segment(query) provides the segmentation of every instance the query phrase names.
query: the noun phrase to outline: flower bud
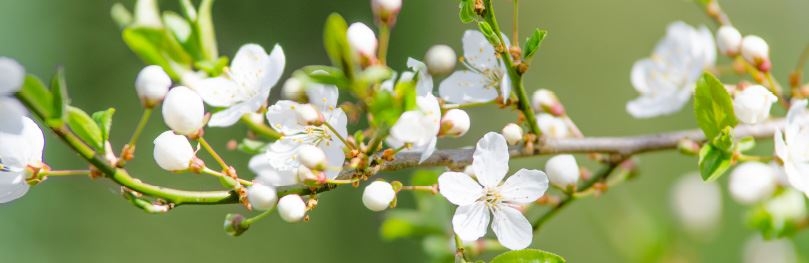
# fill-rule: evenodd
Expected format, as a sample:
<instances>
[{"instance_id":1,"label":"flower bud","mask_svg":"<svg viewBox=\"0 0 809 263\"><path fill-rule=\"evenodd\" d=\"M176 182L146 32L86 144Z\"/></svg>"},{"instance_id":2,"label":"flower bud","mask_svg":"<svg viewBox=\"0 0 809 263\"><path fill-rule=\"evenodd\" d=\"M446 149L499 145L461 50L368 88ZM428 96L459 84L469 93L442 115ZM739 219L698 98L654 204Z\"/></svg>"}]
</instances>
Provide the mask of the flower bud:
<instances>
[{"instance_id":1,"label":"flower bud","mask_svg":"<svg viewBox=\"0 0 809 263\"><path fill-rule=\"evenodd\" d=\"M731 196L738 202L744 204L752 204L770 197L776 189L776 181L775 172L769 165L758 162L746 162L737 166L730 175L728 186Z\"/></svg>"},{"instance_id":2,"label":"flower bud","mask_svg":"<svg viewBox=\"0 0 809 263\"><path fill-rule=\"evenodd\" d=\"M431 75L447 75L453 72L455 68L456 62L458 59L454 50L450 47L446 45L435 45L428 50L425 56L425 62L427 66L428 70Z\"/></svg>"},{"instance_id":3,"label":"flower bud","mask_svg":"<svg viewBox=\"0 0 809 263\"><path fill-rule=\"evenodd\" d=\"M563 116L565 113L565 109L556 96L552 91L545 89L541 89L534 92L532 96L532 100L533 106L537 111L541 111L546 112L554 116Z\"/></svg>"},{"instance_id":4,"label":"flower bud","mask_svg":"<svg viewBox=\"0 0 809 263\"><path fill-rule=\"evenodd\" d=\"M804 219L807 215L807 210L805 206L805 196L800 192L792 189L788 189L765 203L765 208L767 212L769 212L771 219L774 224L784 224L788 222L793 222Z\"/></svg>"},{"instance_id":5,"label":"flower bud","mask_svg":"<svg viewBox=\"0 0 809 263\"><path fill-rule=\"evenodd\" d=\"M503 128L501 132L504 137L510 146L511 145L515 145L519 143L523 140L523 129L518 125L514 123L509 123Z\"/></svg>"},{"instance_id":6,"label":"flower bud","mask_svg":"<svg viewBox=\"0 0 809 263\"><path fill-rule=\"evenodd\" d=\"M313 105L309 104L299 104L295 109L296 117L299 124L304 125L312 125L319 126L324 122L324 118L320 112Z\"/></svg>"},{"instance_id":7,"label":"flower bud","mask_svg":"<svg viewBox=\"0 0 809 263\"><path fill-rule=\"evenodd\" d=\"M735 96L733 103L734 112L741 122L749 124L755 124L768 118L771 106L779 99L767 89L760 85L754 85L746 88Z\"/></svg>"},{"instance_id":8,"label":"flower bud","mask_svg":"<svg viewBox=\"0 0 809 263\"><path fill-rule=\"evenodd\" d=\"M164 70L160 66L150 65L142 69L136 77L135 84L137 94L146 108L151 108L163 100L168 92L172 82L170 78Z\"/></svg>"},{"instance_id":9,"label":"flower bud","mask_svg":"<svg viewBox=\"0 0 809 263\"><path fill-rule=\"evenodd\" d=\"M324 176L317 176L321 173L316 174L316 173L305 166L299 166L296 170L296 175L299 183L304 184L316 183L321 180L325 178Z\"/></svg>"},{"instance_id":10,"label":"flower bud","mask_svg":"<svg viewBox=\"0 0 809 263\"><path fill-rule=\"evenodd\" d=\"M373 31L369 27L362 23L358 22L350 25L347 31L347 36L349 44L353 51L357 52L363 57L375 57L376 50L378 44L377 39Z\"/></svg>"},{"instance_id":11,"label":"flower bud","mask_svg":"<svg viewBox=\"0 0 809 263\"><path fill-rule=\"evenodd\" d=\"M457 137L463 136L470 128L470 119L468 115L464 110L456 109L451 109L445 113L441 120L440 135L447 135Z\"/></svg>"},{"instance_id":12,"label":"flower bud","mask_svg":"<svg viewBox=\"0 0 809 263\"><path fill-rule=\"evenodd\" d=\"M709 235L716 227L721 217L722 202L721 201L721 192L719 186L714 182L704 182L698 174L691 174L683 177L674 185L672 193L672 204L675 214L686 229L692 234L699 236Z\"/></svg>"},{"instance_id":13,"label":"flower bud","mask_svg":"<svg viewBox=\"0 0 809 263\"><path fill-rule=\"evenodd\" d=\"M327 161L325 153L319 148L313 145L307 144L303 144L297 148L297 159L301 164L310 169L315 170L324 170L326 167L326 161Z\"/></svg>"},{"instance_id":14,"label":"flower bud","mask_svg":"<svg viewBox=\"0 0 809 263\"><path fill-rule=\"evenodd\" d=\"M769 71L770 66L769 55L769 47L766 41L760 37L755 35L747 35L742 40L741 52L744 59L755 66L760 70L765 72Z\"/></svg>"},{"instance_id":15,"label":"flower bud","mask_svg":"<svg viewBox=\"0 0 809 263\"><path fill-rule=\"evenodd\" d=\"M306 205L300 196L295 194L283 196L278 202L278 211L280 216L284 221L292 223L302 220L305 214L306 210Z\"/></svg>"},{"instance_id":16,"label":"flower bud","mask_svg":"<svg viewBox=\"0 0 809 263\"><path fill-rule=\"evenodd\" d=\"M543 135L549 138L564 138L569 136L569 130L566 123L562 120L549 114L545 113L538 113L537 116L537 123Z\"/></svg>"},{"instance_id":17,"label":"flower bud","mask_svg":"<svg viewBox=\"0 0 809 263\"><path fill-rule=\"evenodd\" d=\"M719 28L716 34L717 46L720 52L730 57L736 56L740 51L742 44L742 37L739 31L735 27L728 25L724 25Z\"/></svg>"},{"instance_id":18,"label":"flower bud","mask_svg":"<svg viewBox=\"0 0 809 263\"><path fill-rule=\"evenodd\" d=\"M303 82L296 78L287 79L282 88L282 92L285 98L295 101L299 102L304 101L306 95L304 86Z\"/></svg>"},{"instance_id":19,"label":"flower bud","mask_svg":"<svg viewBox=\"0 0 809 263\"><path fill-rule=\"evenodd\" d=\"M178 135L171 131L166 131L159 135L154 141L154 159L161 168L168 171L176 171L185 170L189 168L192 160L195 158L195 152L193 148L186 137L182 135Z\"/></svg>"},{"instance_id":20,"label":"flower bud","mask_svg":"<svg viewBox=\"0 0 809 263\"><path fill-rule=\"evenodd\" d=\"M567 189L571 187L575 187L578 182L580 175L579 167L574 156L569 154L555 155L546 162L545 170L552 184L562 189Z\"/></svg>"},{"instance_id":21,"label":"flower bud","mask_svg":"<svg viewBox=\"0 0 809 263\"><path fill-rule=\"evenodd\" d=\"M263 211L269 210L273 208L278 200L276 191L274 187L256 183L251 186L247 188L247 197L249 202L253 209Z\"/></svg>"},{"instance_id":22,"label":"flower bud","mask_svg":"<svg viewBox=\"0 0 809 263\"><path fill-rule=\"evenodd\" d=\"M362 198L362 202L369 210L377 212L382 211L388 208L390 204L395 198L396 194L391 184L387 182L383 181L375 181L368 185L364 190Z\"/></svg>"},{"instance_id":23,"label":"flower bud","mask_svg":"<svg viewBox=\"0 0 809 263\"><path fill-rule=\"evenodd\" d=\"M372 10L376 19L381 22L387 24L388 26L392 26L395 24L396 18L401 9L402 4L402 0L371 0Z\"/></svg>"},{"instance_id":24,"label":"flower bud","mask_svg":"<svg viewBox=\"0 0 809 263\"><path fill-rule=\"evenodd\" d=\"M198 94L186 87L182 86L178 86L169 91L164 101L162 110L163 118L167 126L179 134L186 135L191 135L195 133L204 126L204 118L205 112L203 102Z\"/></svg>"}]
</instances>

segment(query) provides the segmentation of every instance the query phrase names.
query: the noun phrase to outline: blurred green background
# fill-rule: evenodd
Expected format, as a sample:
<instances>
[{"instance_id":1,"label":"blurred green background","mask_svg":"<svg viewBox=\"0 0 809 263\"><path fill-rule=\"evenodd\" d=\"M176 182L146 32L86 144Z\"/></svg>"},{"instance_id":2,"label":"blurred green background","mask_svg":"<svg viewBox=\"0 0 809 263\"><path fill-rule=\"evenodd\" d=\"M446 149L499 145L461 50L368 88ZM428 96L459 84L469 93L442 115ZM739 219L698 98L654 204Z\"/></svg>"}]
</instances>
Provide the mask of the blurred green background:
<instances>
[{"instance_id":1,"label":"blurred green background","mask_svg":"<svg viewBox=\"0 0 809 263\"><path fill-rule=\"evenodd\" d=\"M110 181L73 178L51 178L18 201L0 206L0 262L222 262L226 261L309 262L421 262L426 260L419 240L382 242L377 231L383 214L369 212L360 202L361 191L345 187L324 195L308 223L287 224L273 216L261 222L240 238L229 237L221 230L225 213L244 211L238 206L204 207L182 207L164 215L149 215L127 204ZM527 81L529 89L547 88L556 91L585 135L631 135L696 127L688 109L672 116L646 120L632 119L624 110L625 102L637 96L629 83L629 71L634 61L648 55L671 21L683 20L691 24L713 25L693 2L681 0L621 0L599 1L575 0L524 0L520 18L522 37L538 26L551 32L535 59ZM753 233L743 225L745 208L730 201L723 186L723 223L714 240L693 239L681 233L669 205L670 185L683 174L696 169L696 159L671 152L642 155L640 178L610 190L606 195L577 202L548 223L535 237L533 247L558 253L572 262L630 262L657 261L664 258L706 262L741 262L744 243ZM141 112L132 83L142 64L123 44L118 29L109 16L109 9L116 1L102 0L88 1L0 0L0 55L18 59L30 73L48 78L57 66L65 66L73 103L91 112L115 105L118 109L113 130L113 144L119 148L127 138ZM322 48L322 25L329 12L339 12L349 21L372 22L368 0L320 0L278 1L218 1L213 8L221 54L232 56L241 44L255 42L267 48L278 42L285 48L288 64L285 76L301 66L328 62ZM809 41L807 33L809 2L797 0L762 1L742 0L722 2L734 23L743 33L758 34L770 41L776 76L783 82L804 45ZM460 36L473 25L462 25L457 18L457 0L406 0L394 32L389 62L396 70L403 70L407 56L420 58L432 44L448 44L460 52ZM214 189L218 182L204 176L168 174L159 170L150 157L151 139L166 129L158 118L153 118L139 146L138 158L130 166L134 174L146 181L187 188ZM515 118L513 114L497 112L494 107L472 110L473 130L462 139L447 139L439 142L439 148L469 145L488 130L497 130ZM85 165L50 134L45 159L54 168L81 168ZM243 135L244 127L208 130L215 144L222 149L229 139ZM230 151L224 155L241 169L242 176L250 174L244 167L249 156ZM511 167L544 168L544 157L513 161ZM497 0L503 25L507 27L511 1ZM794 237L798 250L809 250L809 235L804 233ZM163 6L176 6L175 0L161 0ZM280 88L274 89L272 100L277 99ZM385 175L400 178L408 173Z\"/></svg>"}]
</instances>

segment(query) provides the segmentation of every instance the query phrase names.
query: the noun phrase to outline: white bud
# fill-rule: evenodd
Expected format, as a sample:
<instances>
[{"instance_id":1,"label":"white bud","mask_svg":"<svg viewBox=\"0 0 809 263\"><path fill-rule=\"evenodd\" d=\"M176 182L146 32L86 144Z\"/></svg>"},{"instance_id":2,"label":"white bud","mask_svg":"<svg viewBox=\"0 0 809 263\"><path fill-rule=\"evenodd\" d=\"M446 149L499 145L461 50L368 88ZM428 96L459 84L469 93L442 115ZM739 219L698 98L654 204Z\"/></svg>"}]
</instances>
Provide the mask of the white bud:
<instances>
[{"instance_id":1,"label":"white bud","mask_svg":"<svg viewBox=\"0 0 809 263\"><path fill-rule=\"evenodd\" d=\"M313 105L309 104L300 104L295 107L296 118L297 118L299 124L304 125L315 125L315 126L323 124L324 119L320 112Z\"/></svg>"},{"instance_id":2,"label":"white bud","mask_svg":"<svg viewBox=\"0 0 809 263\"><path fill-rule=\"evenodd\" d=\"M551 183L556 186L562 189L566 189L577 184L580 176L580 169L574 156L569 154L555 155L546 162L545 171L547 174Z\"/></svg>"},{"instance_id":3,"label":"white bud","mask_svg":"<svg viewBox=\"0 0 809 263\"><path fill-rule=\"evenodd\" d=\"M547 113L540 113L536 115L537 123L543 135L549 138L564 138L569 136L569 130L566 123L562 120Z\"/></svg>"},{"instance_id":4,"label":"white bud","mask_svg":"<svg viewBox=\"0 0 809 263\"><path fill-rule=\"evenodd\" d=\"M285 98L298 102L303 101L306 95L304 86L303 82L296 78L290 78L285 81L282 90L282 92Z\"/></svg>"},{"instance_id":5,"label":"white bud","mask_svg":"<svg viewBox=\"0 0 809 263\"><path fill-rule=\"evenodd\" d=\"M758 67L760 67L762 63L769 62L769 47L766 41L760 37L755 35L748 35L743 38L742 41L741 53L745 60Z\"/></svg>"},{"instance_id":6,"label":"white bud","mask_svg":"<svg viewBox=\"0 0 809 263\"><path fill-rule=\"evenodd\" d=\"M721 53L731 57L736 55L739 53L742 43L742 36L738 30L734 27L729 25L722 25L718 30L716 34L717 46Z\"/></svg>"},{"instance_id":7,"label":"white bud","mask_svg":"<svg viewBox=\"0 0 809 263\"><path fill-rule=\"evenodd\" d=\"M675 213L681 222L691 234L702 236L711 234L716 227L721 216L721 192L719 186L714 182L704 182L698 174L690 174L680 178L673 187L672 196L672 205Z\"/></svg>"},{"instance_id":8,"label":"white bud","mask_svg":"<svg viewBox=\"0 0 809 263\"><path fill-rule=\"evenodd\" d=\"M441 135L447 135L457 137L463 136L470 128L470 119L468 114L464 110L456 109L451 109L445 113L441 121L441 126L440 130Z\"/></svg>"},{"instance_id":9,"label":"white bud","mask_svg":"<svg viewBox=\"0 0 809 263\"><path fill-rule=\"evenodd\" d=\"M783 224L787 222L793 222L797 220L804 219L807 215L807 211L805 205L805 198L804 194L793 189L788 189L765 203L765 209L770 214L772 221L776 224Z\"/></svg>"},{"instance_id":10,"label":"white bud","mask_svg":"<svg viewBox=\"0 0 809 263\"><path fill-rule=\"evenodd\" d=\"M550 114L554 116L561 116L565 114L564 108L558 99L556 95L552 91L545 89L541 89L534 92L532 96L532 104L536 111L542 111Z\"/></svg>"},{"instance_id":11,"label":"white bud","mask_svg":"<svg viewBox=\"0 0 809 263\"><path fill-rule=\"evenodd\" d=\"M297 159L301 164L310 169L315 170L324 170L326 167L326 156L324 152L319 148L313 145L307 144L303 144L297 148Z\"/></svg>"},{"instance_id":12,"label":"white bud","mask_svg":"<svg viewBox=\"0 0 809 263\"><path fill-rule=\"evenodd\" d=\"M396 194L391 184L387 182L383 181L375 181L368 185L364 190L362 198L362 202L369 210L378 212L387 209L392 201L394 200Z\"/></svg>"},{"instance_id":13,"label":"white bud","mask_svg":"<svg viewBox=\"0 0 809 263\"><path fill-rule=\"evenodd\" d=\"M770 197L776 189L776 178L775 172L770 165L757 162L746 162L737 166L730 175L728 186L731 196L738 202L744 204L752 204Z\"/></svg>"},{"instance_id":14,"label":"white bud","mask_svg":"<svg viewBox=\"0 0 809 263\"><path fill-rule=\"evenodd\" d=\"M400 11L402 4L402 0L371 0L372 10L376 19L390 27L395 23L396 17Z\"/></svg>"},{"instance_id":15,"label":"white bud","mask_svg":"<svg viewBox=\"0 0 809 263\"><path fill-rule=\"evenodd\" d=\"M276 191L274 187L269 186L262 184L254 184L247 188L247 198L253 209L263 211L269 210L273 208L278 200Z\"/></svg>"},{"instance_id":16,"label":"white bud","mask_svg":"<svg viewBox=\"0 0 809 263\"><path fill-rule=\"evenodd\" d=\"M349 44L354 51L359 53L363 56L370 57L375 57L376 50L378 44L377 39L373 31L369 27L362 23L358 22L350 25L347 31L347 36Z\"/></svg>"},{"instance_id":17,"label":"white bud","mask_svg":"<svg viewBox=\"0 0 809 263\"><path fill-rule=\"evenodd\" d=\"M292 223L302 220L305 215L306 209L306 205L301 197L301 196L294 194L283 196L278 202L278 211L280 216L284 221Z\"/></svg>"},{"instance_id":18,"label":"white bud","mask_svg":"<svg viewBox=\"0 0 809 263\"><path fill-rule=\"evenodd\" d=\"M514 123L509 123L503 128L501 132L504 137L510 146L511 145L515 145L519 143L523 140L523 129L518 125Z\"/></svg>"},{"instance_id":19,"label":"white bud","mask_svg":"<svg viewBox=\"0 0 809 263\"><path fill-rule=\"evenodd\" d=\"M771 106L779 99L766 88L760 85L754 85L746 88L735 96L733 103L735 114L741 122L749 124L755 124L768 118Z\"/></svg>"},{"instance_id":20,"label":"white bud","mask_svg":"<svg viewBox=\"0 0 809 263\"><path fill-rule=\"evenodd\" d=\"M145 107L150 108L154 107L158 103L163 100L168 92L172 82L170 78L164 70L160 66L150 65L142 69L137 76L135 82L136 91L138 96L141 100Z\"/></svg>"},{"instance_id":21,"label":"white bud","mask_svg":"<svg viewBox=\"0 0 809 263\"><path fill-rule=\"evenodd\" d=\"M454 50L450 47L446 45L435 45L428 50L425 56L425 63L427 66L429 73L433 75L445 75L449 74L453 72L455 68L456 62L458 59Z\"/></svg>"},{"instance_id":22,"label":"white bud","mask_svg":"<svg viewBox=\"0 0 809 263\"><path fill-rule=\"evenodd\" d=\"M204 126L204 117L205 113L203 101L198 94L186 87L182 86L178 86L169 91L164 101L162 111L164 121L167 126L179 134L186 135L190 135L195 133Z\"/></svg>"},{"instance_id":23,"label":"white bud","mask_svg":"<svg viewBox=\"0 0 809 263\"><path fill-rule=\"evenodd\" d=\"M166 131L159 135L154 141L154 147L153 156L158 165L163 169L169 171L176 171L185 170L189 168L191 162L195 156L195 151L185 136L176 134L172 131Z\"/></svg>"}]
</instances>

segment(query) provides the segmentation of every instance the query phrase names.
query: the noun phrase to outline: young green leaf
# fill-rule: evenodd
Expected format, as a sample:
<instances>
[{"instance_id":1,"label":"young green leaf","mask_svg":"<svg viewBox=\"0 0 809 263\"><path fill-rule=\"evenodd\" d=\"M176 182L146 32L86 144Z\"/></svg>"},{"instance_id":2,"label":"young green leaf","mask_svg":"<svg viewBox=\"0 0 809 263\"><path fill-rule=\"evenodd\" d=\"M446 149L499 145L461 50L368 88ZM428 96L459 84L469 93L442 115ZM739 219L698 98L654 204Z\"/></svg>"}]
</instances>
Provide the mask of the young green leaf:
<instances>
[{"instance_id":1,"label":"young green leaf","mask_svg":"<svg viewBox=\"0 0 809 263\"><path fill-rule=\"evenodd\" d=\"M476 14L474 10L474 0L461 0L460 4L459 5L460 10L459 13L459 17L462 23L469 23L474 21L475 19Z\"/></svg>"},{"instance_id":2,"label":"young green leaf","mask_svg":"<svg viewBox=\"0 0 809 263\"><path fill-rule=\"evenodd\" d=\"M92 118L95 122L100 128L102 142L105 142L109 140L110 132L112 124L112 118L115 112L115 108L110 108L103 111L99 111L92 114Z\"/></svg>"},{"instance_id":3,"label":"young green leaf","mask_svg":"<svg viewBox=\"0 0 809 263\"><path fill-rule=\"evenodd\" d=\"M22 101L28 103L27 107L47 120L49 118L53 115L53 96L42 81L36 76L30 74L25 77L23 85L17 96L23 97ZM54 127L50 123L49 126Z\"/></svg>"},{"instance_id":4,"label":"young green leaf","mask_svg":"<svg viewBox=\"0 0 809 263\"><path fill-rule=\"evenodd\" d=\"M67 121L68 125L73 132L86 143L90 146L98 150L102 150L104 148L104 144L101 129L89 115L81 109L70 106L68 108L68 116Z\"/></svg>"},{"instance_id":5,"label":"young green leaf","mask_svg":"<svg viewBox=\"0 0 809 263\"><path fill-rule=\"evenodd\" d=\"M721 131L727 127L735 127L738 122L735 115L731 98L724 86L719 80L709 73L705 72L697 82L695 93L695 98L694 107L698 125L702 130L709 141L717 136Z\"/></svg>"},{"instance_id":6,"label":"young green leaf","mask_svg":"<svg viewBox=\"0 0 809 263\"><path fill-rule=\"evenodd\" d=\"M54 75L51 80L50 91L53 97L53 103L51 112L51 116L45 121L50 125L55 126L61 126L66 118L66 109L69 103L64 72L63 68L59 67Z\"/></svg>"},{"instance_id":7,"label":"young green leaf","mask_svg":"<svg viewBox=\"0 0 809 263\"><path fill-rule=\"evenodd\" d=\"M202 51L204 56L202 57L206 60L216 60L218 57L218 48L214 28L212 14L212 7L214 0L202 0L198 12L197 18L194 24Z\"/></svg>"},{"instance_id":8,"label":"young green leaf","mask_svg":"<svg viewBox=\"0 0 809 263\"><path fill-rule=\"evenodd\" d=\"M542 42L547 35L547 31L545 30L535 29L534 33L529 37L526 41L524 52L524 60L530 60L534 55L541 45Z\"/></svg>"},{"instance_id":9,"label":"young green leaf","mask_svg":"<svg viewBox=\"0 0 809 263\"><path fill-rule=\"evenodd\" d=\"M207 61L198 40L197 31L192 28L191 22L178 14L171 11L165 11L162 16L163 22L165 26L177 42L179 42L187 53L192 56L195 61Z\"/></svg>"},{"instance_id":10,"label":"young green leaf","mask_svg":"<svg viewBox=\"0 0 809 263\"><path fill-rule=\"evenodd\" d=\"M491 263L558 263L562 263L567 261L558 255L548 252L542 250L534 249L524 249L522 250L509 251L499 255L492 259Z\"/></svg>"},{"instance_id":11,"label":"young green leaf","mask_svg":"<svg viewBox=\"0 0 809 263\"><path fill-rule=\"evenodd\" d=\"M496 47L500 45L501 43L499 38L495 33L493 29L489 23L484 21L482 21L478 23L478 24L480 31L487 39L492 45Z\"/></svg>"},{"instance_id":12,"label":"young green leaf","mask_svg":"<svg viewBox=\"0 0 809 263\"><path fill-rule=\"evenodd\" d=\"M324 47L331 61L334 66L342 69L348 79L353 79L354 65L353 58L347 37L347 24L343 17L338 14L334 13L327 18L324 30Z\"/></svg>"},{"instance_id":13,"label":"young green leaf","mask_svg":"<svg viewBox=\"0 0 809 263\"><path fill-rule=\"evenodd\" d=\"M712 144L705 144L700 151L699 156L699 168L701 176L705 181L712 181L718 178L728 170L731 164L732 154L717 148L717 147Z\"/></svg>"},{"instance_id":14,"label":"young green leaf","mask_svg":"<svg viewBox=\"0 0 809 263\"><path fill-rule=\"evenodd\" d=\"M175 70L175 65L179 65L189 67L192 63L192 58L182 47L166 30L161 28L139 27L128 27L123 32L123 37L124 41L132 51L148 64L153 64L161 66L173 79L179 79L179 75Z\"/></svg>"}]
</instances>

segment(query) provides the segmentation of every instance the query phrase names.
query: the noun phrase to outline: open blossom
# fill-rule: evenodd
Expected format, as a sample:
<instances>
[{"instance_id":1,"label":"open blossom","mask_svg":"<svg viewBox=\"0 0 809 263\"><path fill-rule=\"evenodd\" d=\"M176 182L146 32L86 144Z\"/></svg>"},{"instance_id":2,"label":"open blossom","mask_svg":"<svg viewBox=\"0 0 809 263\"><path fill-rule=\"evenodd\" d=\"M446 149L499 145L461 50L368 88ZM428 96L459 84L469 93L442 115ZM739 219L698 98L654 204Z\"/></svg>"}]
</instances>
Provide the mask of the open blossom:
<instances>
[{"instance_id":1,"label":"open blossom","mask_svg":"<svg viewBox=\"0 0 809 263\"><path fill-rule=\"evenodd\" d=\"M531 244L533 234L531 225L518 208L522 205L528 204L543 196L548 187L548 177L542 171L522 169L501 183L509 169L508 164L509 158L508 147L503 136L497 133L489 132L477 143L473 158L472 168L475 174L474 178L465 173L457 172L445 172L439 177L438 181L440 192L450 202L459 206L454 215L452 221L453 229L460 239L464 241L472 241L478 239L486 234L490 219L490 213L494 217L491 226L500 243L507 248L514 250L522 249Z\"/></svg>"},{"instance_id":2,"label":"open blossom","mask_svg":"<svg viewBox=\"0 0 809 263\"><path fill-rule=\"evenodd\" d=\"M345 160L344 145L337 136L347 137L347 115L337 106L338 92L335 86L311 85L306 91L310 102L322 115L326 123L336 130L337 134L325 125L312 125L298 122L295 109L303 104L286 100L282 100L268 108L267 117L269 124L284 136L269 146L266 152L255 156L250 161L249 166L258 176L258 180L273 186L284 186L298 184L299 180L297 175L299 168L303 167L298 157L298 150L303 145L311 145L317 147L325 153L327 166L324 172L326 178L333 179L339 174Z\"/></svg>"},{"instance_id":3,"label":"open blossom","mask_svg":"<svg viewBox=\"0 0 809 263\"><path fill-rule=\"evenodd\" d=\"M777 130L774 135L775 154L782 162L790 185L801 192L809 193L809 110L807 110L807 100L794 101L787 114L786 121L786 125L783 131Z\"/></svg>"},{"instance_id":4,"label":"open blossom","mask_svg":"<svg viewBox=\"0 0 809 263\"><path fill-rule=\"evenodd\" d=\"M25 69L16 61L6 57L0 57L0 112L9 112L13 111L16 115L23 115L27 112L23 106L17 100L13 98L13 94L19 90L23 84L25 76Z\"/></svg>"},{"instance_id":5,"label":"open blossom","mask_svg":"<svg viewBox=\"0 0 809 263\"><path fill-rule=\"evenodd\" d=\"M635 89L640 93L640 97L627 103L626 109L634 118L647 118L670 114L679 110L687 103L691 96L697 80L706 68L714 65L716 58L716 52L713 38L709 30L703 26L697 29L679 21L669 25L666 36L657 45L653 53L650 57L638 61L633 65L631 73L631 82Z\"/></svg>"},{"instance_id":6,"label":"open blossom","mask_svg":"<svg viewBox=\"0 0 809 263\"><path fill-rule=\"evenodd\" d=\"M401 76L400 81L410 81L418 73L418 79L416 86L417 95L416 100L417 107L413 110L403 113L391 129L390 134L386 140L387 144L395 148L399 148L409 143L412 147L405 151L412 151L421 152L420 162L424 161L434 152L437 141L437 136L441 127L441 109L438 99L432 94L433 86L433 82L432 77L428 74L426 65L420 61L410 58L408 60L408 66L417 73L405 72ZM393 87L392 82L389 86Z\"/></svg>"},{"instance_id":7,"label":"open blossom","mask_svg":"<svg viewBox=\"0 0 809 263\"><path fill-rule=\"evenodd\" d=\"M208 125L212 127L225 127L233 125L245 114L258 111L266 101L272 88L277 84L284 70L286 60L283 50L279 45L275 45L269 56L262 47L256 44L245 44L239 50L233 59L229 68L221 76L199 80L193 73L185 73L183 78L187 85L198 92L205 102L211 106L227 108L212 115Z\"/></svg>"},{"instance_id":8,"label":"open blossom","mask_svg":"<svg viewBox=\"0 0 809 263\"><path fill-rule=\"evenodd\" d=\"M0 203L4 203L12 201L21 197L28 191L29 187L26 181L28 174L26 171L29 166L42 166L42 154L44 146L44 137L42 132L38 126L30 119L16 112L6 111L0 111Z\"/></svg>"},{"instance_id":9,"label":"open blossom","mask_svg":"<svg viewBox=\"0 0 809 263\"><path fill-rule=\"evenodd\" d=\"M452 103L459 103L486 102L494 100L498 95L502 95L504 101L508 100L511 90L511 81L508 76L505 64L498 58L494 48L481 32L473 30L467 30L464 34L462 41L463 42L464 58L463 62L467 69L456 71L440 84L439 89L439 94L442 99ZM506 37L504 37L504 46L510 46Z\"/></svg>"},{"instance_id":10,"label":"open blossom","mask_svg":"<svg viewBox=\"0 0 809 263\"><path fill-rule=\"evenodd\" d=\"M769 117L770 109L773 103L775 103L778 99L773 93L766 88L760 85L754 85L746 88L741 92L736 95L733 101L734 113L741 122L749 124L754 124L767 119Z\"/></svg>"}]
</instances>

